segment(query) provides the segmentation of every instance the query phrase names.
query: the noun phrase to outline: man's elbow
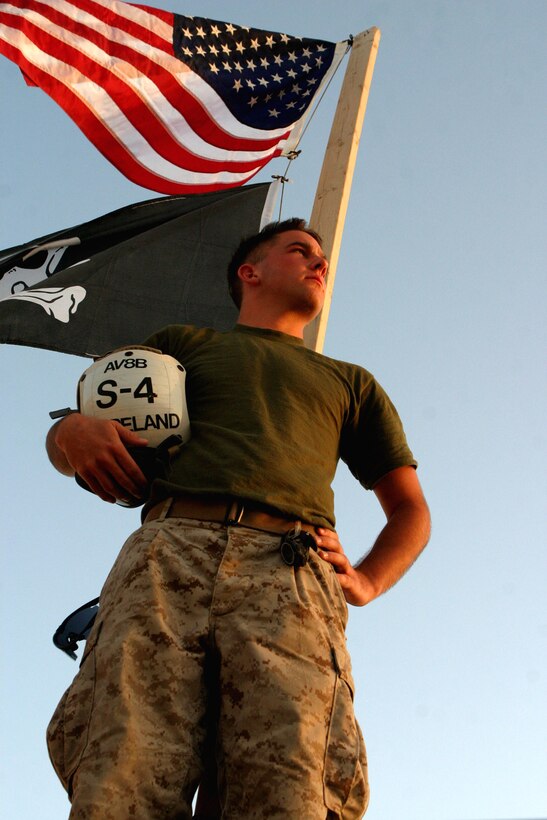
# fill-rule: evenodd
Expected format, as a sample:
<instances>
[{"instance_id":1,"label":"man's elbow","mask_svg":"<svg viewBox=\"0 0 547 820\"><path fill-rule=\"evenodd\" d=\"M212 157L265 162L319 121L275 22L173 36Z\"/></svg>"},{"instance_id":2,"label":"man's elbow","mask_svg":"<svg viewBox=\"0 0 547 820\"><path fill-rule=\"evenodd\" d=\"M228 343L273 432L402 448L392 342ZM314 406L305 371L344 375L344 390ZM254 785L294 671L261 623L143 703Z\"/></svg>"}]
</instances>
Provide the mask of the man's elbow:
<instances>
[{"instance_id":1,"label":"man's elbow","mask_svg":"<svg viewBox=\"0 0 547 820\"><path fill-rule=\"evenodd\" d=\"M421 507L420 514L420 518L423 535L423 542L424 548L429 541L431 534L432 523L430 510L428 505L424 497Z\"/></svg>"},{"instance_id":2,"label":"man's elbow","mask_svg":"<svg viewBox=\"0 0 547 820\"><path fill-rule=\"evenodd\" d=\"M52 426L48 432L46 439L46 452L51 463L57 471L66 476L73 477L75 473L68 461L64 453L57 443L56 437L61 420Z\"/></svg>"},{"instance_id":3,"label":"man's elbow","mask_svg":"<svg viewBox=\"0 0 547 820\"><path fill-rule=\"evenodd\" d=\"M404 501L400 503L393 513L396 517L401 516L401 520L404 520L408 529L414 536L413 540L419 547L420 551L426 546L430 538L431 532L431 516L429 507L423 495L419 497Z\"/></svg>"}]
</instances>

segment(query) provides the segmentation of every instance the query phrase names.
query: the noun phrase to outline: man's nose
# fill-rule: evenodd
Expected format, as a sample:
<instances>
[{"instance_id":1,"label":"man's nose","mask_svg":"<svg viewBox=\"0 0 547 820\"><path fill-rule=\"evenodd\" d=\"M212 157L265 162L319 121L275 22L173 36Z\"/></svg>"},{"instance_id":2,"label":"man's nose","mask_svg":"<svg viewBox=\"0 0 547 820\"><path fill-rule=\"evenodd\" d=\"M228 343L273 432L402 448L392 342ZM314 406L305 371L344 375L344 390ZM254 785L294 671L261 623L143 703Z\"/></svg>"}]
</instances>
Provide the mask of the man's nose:
<instances>
[{"instance_id":1,"label":"man's nose","mask_svg":"<svg viewBox=\"0 0 547 820\"><path fill-rule=\"evenodd\" d=\"M325 258L320 256L316 256L312 262L312 269L315 271L320 273L323 278L326 278L328 266L328 262Z\"/></svg>"}]
</instances>

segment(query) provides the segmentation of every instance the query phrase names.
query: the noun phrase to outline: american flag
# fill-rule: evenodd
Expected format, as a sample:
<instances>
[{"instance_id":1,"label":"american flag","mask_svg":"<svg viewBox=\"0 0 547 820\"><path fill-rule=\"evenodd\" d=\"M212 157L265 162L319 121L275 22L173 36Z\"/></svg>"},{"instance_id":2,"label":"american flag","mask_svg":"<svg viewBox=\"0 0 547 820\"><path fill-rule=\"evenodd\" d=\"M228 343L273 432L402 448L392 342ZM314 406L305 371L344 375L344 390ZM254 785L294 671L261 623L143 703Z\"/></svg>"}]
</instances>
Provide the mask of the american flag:
<instances>
[{"instance_id":1,"label":"american flag","mask_svg":"<svg viewBox=\"0 0 547 820\"><path fill-rule=\"evenodd\" d=\"M186 17L155 9L114 0L13 0L0 3L0 51L19 66L29 84L38 86L56 101L109 161L136 184L164 194L201 193L242 185L254 176L269 160L293 149L307 111L341 59L347 46L194 17Z\"/></svg>"}]
</instances>

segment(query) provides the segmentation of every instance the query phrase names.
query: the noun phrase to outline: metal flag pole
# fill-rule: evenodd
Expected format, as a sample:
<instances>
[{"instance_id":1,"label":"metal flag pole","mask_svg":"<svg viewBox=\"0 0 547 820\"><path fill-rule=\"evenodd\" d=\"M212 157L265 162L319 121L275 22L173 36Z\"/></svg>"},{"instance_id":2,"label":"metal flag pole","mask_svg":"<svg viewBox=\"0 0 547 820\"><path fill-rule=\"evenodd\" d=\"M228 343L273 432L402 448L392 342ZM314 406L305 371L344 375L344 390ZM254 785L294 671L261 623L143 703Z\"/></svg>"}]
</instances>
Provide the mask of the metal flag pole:
<instances>
[{"instance_id":1,"label":"metal flag pole","mask_svg":"<svg viewBox=\"0 0 547 820\"><path fill-rule=\"evenodd\" d=\"M375 26L355 36L326 150L309 223L323 238L323 249L329 260L329 273L324 305L321 313L305 330L304 338L306 346L321 353L323 347L343 230L348 204L358 148L381 32Z\"/></svg>"}]
</instances>

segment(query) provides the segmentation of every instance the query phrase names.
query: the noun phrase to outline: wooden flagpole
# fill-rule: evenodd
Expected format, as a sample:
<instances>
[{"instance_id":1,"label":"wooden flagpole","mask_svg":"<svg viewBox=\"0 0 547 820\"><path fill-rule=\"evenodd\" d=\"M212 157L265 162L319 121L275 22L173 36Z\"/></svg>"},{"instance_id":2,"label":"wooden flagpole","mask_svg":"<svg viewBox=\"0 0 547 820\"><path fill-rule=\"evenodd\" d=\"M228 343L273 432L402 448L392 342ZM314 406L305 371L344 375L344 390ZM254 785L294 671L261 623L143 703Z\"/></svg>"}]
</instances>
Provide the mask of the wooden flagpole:
<instances>
[{"instance_id":1,"label":"wooden flagpole","mask_svg":"<svg viewBox=\"0 0 547 820\"><path fill-rule=\"evenodd\" d=\"M355 36L331 130L309 223L323 238L323 249L329 260L329 271L325 301L321 314L306 327L304 338L306 346L321 353L323 347L343 230L348 204L358 148L380 37L380 29L372 28Z\"/></svg>"}]
</instances>

